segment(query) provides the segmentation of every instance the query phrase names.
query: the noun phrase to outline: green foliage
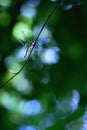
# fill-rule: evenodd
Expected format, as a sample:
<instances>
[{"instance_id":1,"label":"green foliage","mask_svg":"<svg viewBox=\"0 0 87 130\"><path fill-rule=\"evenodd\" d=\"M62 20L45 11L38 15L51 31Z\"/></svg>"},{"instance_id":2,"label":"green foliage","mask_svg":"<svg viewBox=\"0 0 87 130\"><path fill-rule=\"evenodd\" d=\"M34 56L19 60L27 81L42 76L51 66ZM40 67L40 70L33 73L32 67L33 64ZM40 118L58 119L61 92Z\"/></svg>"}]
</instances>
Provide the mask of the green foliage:
<instances>
[{"instance_id":1,"label":"green foliage","mask_svg":"<svg viewBox=\"0 0 87 130\"><path fill-rule=\"evenodd\" d=\"M63 119L62 119L57 123L52 126L47 128L46 130L55 130L53 129L57 130L60 129L58 130L63 130L65 126L66 125L70 122L79 118L83 116L85 112L85 110L83 109L82 109L75 111L75 112L68 116L67 116Z\"/></svg>"}]
</instances>

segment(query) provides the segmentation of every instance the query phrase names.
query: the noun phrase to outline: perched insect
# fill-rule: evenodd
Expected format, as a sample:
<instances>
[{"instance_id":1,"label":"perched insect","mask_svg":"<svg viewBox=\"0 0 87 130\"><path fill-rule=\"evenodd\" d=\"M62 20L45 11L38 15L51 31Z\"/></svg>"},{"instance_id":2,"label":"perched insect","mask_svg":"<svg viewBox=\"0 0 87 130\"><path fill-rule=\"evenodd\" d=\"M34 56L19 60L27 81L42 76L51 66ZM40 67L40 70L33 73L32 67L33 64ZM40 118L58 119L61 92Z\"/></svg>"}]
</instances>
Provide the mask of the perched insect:
<instances>
[{"instance_id":1,"label":"perched insect","mask_svg":"<svg viewBox=\"0 0 87 130\"><path fill-rule=\"evenodd\" d=\"M20 43L24 46L26 47L26 53L25 53L24 57L25 59L27 55L29 50L34 46L35 45L34 50L35 49L36 51L38 47L38 45L42 45L46 44L50 42L50 39L48 37L47 39L39 40L38 39L36 46L35 43L35 41L32 41L32 42L20 40Z\"/></svg>"}]
</instances>

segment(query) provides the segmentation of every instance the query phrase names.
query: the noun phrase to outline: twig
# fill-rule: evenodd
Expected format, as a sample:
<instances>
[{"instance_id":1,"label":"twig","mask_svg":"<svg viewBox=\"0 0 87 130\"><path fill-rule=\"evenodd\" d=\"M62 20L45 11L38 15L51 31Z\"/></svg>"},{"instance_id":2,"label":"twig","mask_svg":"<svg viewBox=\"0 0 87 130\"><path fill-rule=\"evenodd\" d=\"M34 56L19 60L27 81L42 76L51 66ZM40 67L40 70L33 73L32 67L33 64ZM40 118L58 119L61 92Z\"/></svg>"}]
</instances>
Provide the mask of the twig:
<instances>
[{"instance_id":1,"label":"twig","mask_svg":"<svg viewBox=\"0 0 87 130\"><path fill-rule=\"evenodd\" d=\"M10 78L0 86L0 88L1 90L4 86L5 88L5 84L6 85L19 74L20 74L21 70L22 71L29 61L30 58L33 50L37 43L39 37L47 23L52 16L55 11L58 7L60 4L61 6L62 0L59 0L59 1L55 7L48 16L40 30L34 42L34 44L31 50L27 59L23 65L17 73L16 73Z\"/></svg>"}]
</instances>

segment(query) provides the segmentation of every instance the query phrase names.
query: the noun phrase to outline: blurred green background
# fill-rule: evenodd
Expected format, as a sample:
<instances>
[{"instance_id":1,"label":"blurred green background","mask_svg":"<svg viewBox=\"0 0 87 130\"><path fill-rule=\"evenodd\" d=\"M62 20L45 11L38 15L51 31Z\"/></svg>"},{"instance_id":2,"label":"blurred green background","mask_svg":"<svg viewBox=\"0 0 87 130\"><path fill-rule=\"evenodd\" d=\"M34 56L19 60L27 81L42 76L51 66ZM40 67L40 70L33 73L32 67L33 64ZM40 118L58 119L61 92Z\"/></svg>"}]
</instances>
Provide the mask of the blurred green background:
<instances>
[{"instance_id":1,"label":"blurred green background","mask_svg":"<svg viewBox=\"0 0 87 130\"><path fill-rule=\"evenodd\" d=\"M87 46L87 0L63 0L62 3L55 12L44 29L42 33L39 38L39 40L50 39L50 43L43 45L38 45L38 49L32 53L31 58L27 65L21 73L11 81L2 89L0 91L0 130L55 130L87 130L87 113L86 109L87 105ZM16 72L20 69L26 60L24 57L26 48L21 45L19 41L20 39L25 41L27 40L31 41L35 39L41 27L51 11L54 8L58 1L56 0L19 0L0 0L0 85L6 81Z\"/></svg>"}]
</instances>

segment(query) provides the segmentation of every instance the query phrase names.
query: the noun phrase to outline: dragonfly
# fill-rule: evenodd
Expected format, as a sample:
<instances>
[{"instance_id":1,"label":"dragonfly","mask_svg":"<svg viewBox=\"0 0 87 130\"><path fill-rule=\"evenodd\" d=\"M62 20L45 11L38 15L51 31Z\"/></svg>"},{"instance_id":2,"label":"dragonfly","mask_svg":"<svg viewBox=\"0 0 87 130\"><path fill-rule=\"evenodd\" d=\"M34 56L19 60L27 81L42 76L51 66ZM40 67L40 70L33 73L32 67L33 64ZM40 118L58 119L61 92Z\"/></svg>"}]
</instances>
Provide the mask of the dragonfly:
<instances>
[{"instance_id":1,"label":"dragonfly","mask_svg":"<svg viewBox=\"0 0 87 130\"><path fill-rule=\"evenodd\" d=\"M26 58L29 51L30 50L34 47L34 50L37 50L38 49L38 45L42 45L47 44L50 42L50 39L48 38L44 39L41 39L37 41L36 45L35 46L35 41L29 42L30 41L19 40L22 45L26 47L26 51L24 57L25 58Z\"/></svg>"}]
</instances>

